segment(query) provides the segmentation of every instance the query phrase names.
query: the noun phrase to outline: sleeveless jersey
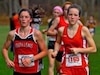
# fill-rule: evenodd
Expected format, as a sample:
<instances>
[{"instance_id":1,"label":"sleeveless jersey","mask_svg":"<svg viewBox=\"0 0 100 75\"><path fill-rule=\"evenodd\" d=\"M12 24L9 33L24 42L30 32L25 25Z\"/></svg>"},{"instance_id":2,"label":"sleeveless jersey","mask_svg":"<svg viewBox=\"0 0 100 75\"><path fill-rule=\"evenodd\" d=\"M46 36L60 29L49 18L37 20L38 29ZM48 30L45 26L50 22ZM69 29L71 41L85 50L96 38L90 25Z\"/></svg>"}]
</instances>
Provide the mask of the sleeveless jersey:
<instances>
[{"instance_id":1,"label":"sleeveless jersey","mask_svg":"<svg viewBox=\"0 0 100 75\"><path fill-rule=\"evenodd\" d=\"M73 38L70 38L67 33L67 27L65 27L62 37L63 43L64 43L65 51L63 57L62 64L61 68L62 70L68 68L68 67L79 68L86 67L88 64L88 57L86 53L79 53L75 55L74 53L73 55L69 49L70 48L74 48L72 47L77 48L86 48L87 47L87 43L85 38L82 37L81 32L83 26L81 25L79 25L77 32L74 36Z\"/></svg>"},{"instance_id":2,"label":"sleeveless jersey","mask_svg":"<svg viewBox=\"0 0 100 75\"><path fill-rule=\"evenodd\" d=\"M55 43L56 37L54 36L48 36L48 40L50 41L54 41ZM50 28L54 19L53 17L48 24L48 30Z\"/></svg>"},{"instance_id":3,"label":"sleeveless jersey","mask_svg":"<svg viewBox=\"0 0 100 75\"><path fill-rule=\"evenodd\" d=\"M64 26L68 26L68 23L65 22L64 17L65 16L60 16L60 21L58 25L57 24L57 29Z\"/></svg>"},{"instance_id":4,"label":"sleeveless jersey","mask_svg":"<svg viewBox=\"0 0 100 75\"><path fill-rule=\"evenodd\" d=\"M60 21L57 27L58 30L60 27L68 26L68 23L65 22L64 17L65 16L60 16ZM62 44L60 48L60 51L63 51L64 50L63 43L62 41Z\"/></svg>"},{"instance_id":5,"label":"sleeveless jersey","mask_svg":"<svg viewBox=\"0 0 100 75\"><path fill-rule=\"evenodd\" d=\"M30 64L29 67L24 67L21 61L22 58L24 57L28 58L27 57L33 58L32 57L39 53L39 50L38 45L36 41L35 39L34 41L34 29L31 29L29 34L24 38L26 39L21 38L21 37L18 33L19 29L20 28L16 29L15 36L13 40L14 42L14 60L15 66L14 70L17 72L24 73L35 73L39 72L41 68L40 67L40 61L38 60L35 61Z\"/></svg>"},{"instance_id":6,"label":"sleeveless jersey","mask_svg":"<svg viewBox=\"0 0 100 75\"><path fill-rule=\"evenodd\" d=\"M53 17L50 22L48 24L48 28L50 28L50 26L51 26L54 19Z\"/></svg>"}]
</instances>

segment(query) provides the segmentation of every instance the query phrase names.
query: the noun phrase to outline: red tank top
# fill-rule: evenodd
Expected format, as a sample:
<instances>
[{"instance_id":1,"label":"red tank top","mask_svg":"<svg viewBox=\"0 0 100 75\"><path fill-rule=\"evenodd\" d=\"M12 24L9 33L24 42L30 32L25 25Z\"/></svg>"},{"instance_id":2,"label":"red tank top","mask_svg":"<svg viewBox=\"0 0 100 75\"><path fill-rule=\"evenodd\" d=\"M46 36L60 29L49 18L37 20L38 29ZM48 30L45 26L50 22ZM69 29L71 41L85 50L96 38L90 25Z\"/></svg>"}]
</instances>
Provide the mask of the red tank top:
<instances>
[{"instance_id":1,"label":"red tank top","mask_svg":"<svg viewBox=\"0 0 100 75\"><path fill-rule=\"evenodd\" d=\"M86 67L88 64L88 59L87 54L83 53L80 53L76 55L71 53L69 49L70 48L86 48L87 47L87 43L85 39L85 38L82 37L81 32L83 26L81 25L79 25L78 29L74 37L72 38L69 37L67 33L67 27L65 27L62 38L64 45L65 49L65 53L63 57L64 59L62 63L62 67L64 68L69 67L77 67L75 68L80 67Z\"/></svg>"},{"instance_id":2,"label":"red tank top","mask_svg":"<svg viewBox=\"0 0 100 75\"><path fill-rule=\"evenodd\" d=\"M16 29L14 41L14 60L15 66L14 70L17 72L24 73L35 73L40 71L40 67L39 63L40 61L39 60L35 61L30 64L30 67L24 67L22 63L21 62L21 58L24 57L30 57L30 58L34 56L39 53L39 50L37 42L35 41L33 35L34 35L34 31L32 28L30 31L30 35L29 33L25 39L22 39L20 35L18 33L19 28L17 29Z\"/></svg>"},{"instance_id":3,"label":"red tank top","mask_svg":"<svg viewBox=\"0 0 100 75\"><path fill-rule=\"evenodd\" d=\"M60 21L57 27L58 30L60 27L68 26L68 23L65 22L64 17L65 16L60 16ZM62 46L60 47L60 51L62 51L66 48L63 47L63 43L62 41Z\"/></svg>"},{"instance_id":4,"label":"red tank top","mask_svg":"<svg viewBox=\"0 0 100 75\"><path fill-rule=\"evenodd\" d=\"M65 22L64 17L65 16L60 16L60 21L57 27L57 29L61 27L66 26L69 24Z\"/></svg>"}]
</instances>

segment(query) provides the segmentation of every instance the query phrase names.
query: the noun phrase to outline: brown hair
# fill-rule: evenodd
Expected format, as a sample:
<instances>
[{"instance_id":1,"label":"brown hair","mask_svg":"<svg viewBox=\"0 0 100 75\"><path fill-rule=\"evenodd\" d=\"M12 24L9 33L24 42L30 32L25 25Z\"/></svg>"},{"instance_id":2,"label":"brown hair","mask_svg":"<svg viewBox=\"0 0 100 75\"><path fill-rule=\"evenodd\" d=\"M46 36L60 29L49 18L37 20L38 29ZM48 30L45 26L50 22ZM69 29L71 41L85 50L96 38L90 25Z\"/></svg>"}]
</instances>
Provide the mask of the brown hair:
<instances>
[{"instance_id":1,"label":"brown hair","mask_svg":"<svg viewBox=\"0 0 100 75\"><path fill-rule=\"evenodd\" d=\"M65 6L67 3L69 5L73 5L71 4L73 3L68 1L64 3L62 7L63 11Z\"/></svg>"},{"instance_id":2,"label":"brown hair","mask_svg":"<svg viewBox=\"0 0 100 75\"><path fill-rule=\"evenodd\" d=\"M70 9L72 8L76 8L79 12L79 16L81 16L82 12L82 10L81 6L76 4L72 4L68 9L67 14L68 14Z\"/></svg>"}]
</instances>

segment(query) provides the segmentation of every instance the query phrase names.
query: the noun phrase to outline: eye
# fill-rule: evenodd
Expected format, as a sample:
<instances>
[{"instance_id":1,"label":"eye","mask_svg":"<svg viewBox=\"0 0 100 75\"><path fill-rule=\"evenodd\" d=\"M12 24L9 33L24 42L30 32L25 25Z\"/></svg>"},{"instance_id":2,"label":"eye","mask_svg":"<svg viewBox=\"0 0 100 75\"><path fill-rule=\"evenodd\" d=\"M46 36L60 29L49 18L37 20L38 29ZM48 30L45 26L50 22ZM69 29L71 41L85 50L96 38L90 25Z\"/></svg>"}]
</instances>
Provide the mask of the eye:
<instances>
[{"instance_id":1,"label":"eye","mask_svg":"<svg viewBox=\"0 0 100 75\"><path fill-rule=\"evenodd\" d=\"M71 16L73 14L70 13L67 15Z\"/></svg>"},{"instance_id":2,"label":"eye","mask_svg":"<svg viewBox=\"0 0 100 75\"><path fill-rule=\"evenodd\" d=\"M25 16L25 18L29 18L29 16Z\"/></svg>"},{"instance_id":3,"label":"eye","mask_svg":"<svg viewBox=\"0 0 100 75\"><path fill-rule=\"evenodd\" d=\"M76 13L75 16L78 16Z\"/></svg>"},{"instance_id":4,"label":"eye","mask_svg":"<svg viewBox=\"0 0 100 75\"><path fill-rule=\"evenodd\" d=\"M21 18L23 18L23 16L18 17Z\"/></svg>"}]
</instances>

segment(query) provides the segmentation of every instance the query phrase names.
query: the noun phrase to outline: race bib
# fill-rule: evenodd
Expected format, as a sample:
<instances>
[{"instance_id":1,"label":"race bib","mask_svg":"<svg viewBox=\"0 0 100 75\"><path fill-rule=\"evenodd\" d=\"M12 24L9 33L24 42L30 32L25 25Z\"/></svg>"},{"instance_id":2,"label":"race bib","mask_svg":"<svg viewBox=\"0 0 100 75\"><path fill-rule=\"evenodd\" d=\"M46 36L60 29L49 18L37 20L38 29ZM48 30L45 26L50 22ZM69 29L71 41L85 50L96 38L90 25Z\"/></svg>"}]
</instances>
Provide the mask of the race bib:
<instances>
[{"instance_id":1,"label":"race bib","mask_svg":"<svg viewBox=\"0 0 100 75\"><path fill-rule=\"evenodd\" d=\"M68 67L77 66L81 66L82 65L82 61L81 54L76 54L78 55L72 54L66 54L66 66Z\"/></svg>"},{"instance_id":2,"label":"race bib","mask_svg":"<svg viewBox=\"0 0 100 75\"><path fill-rule=\"evenodd\" d=\"M19 65L20 67L24 67L23 63L22 62L23 57L24 58L28 58L32 59L33 58L33 54L29 54L31 55L18 55L18 59ZM35 65L34 62L34 61L30 63L28 67L31 67Z\"/></svg>"}]
</instances>

